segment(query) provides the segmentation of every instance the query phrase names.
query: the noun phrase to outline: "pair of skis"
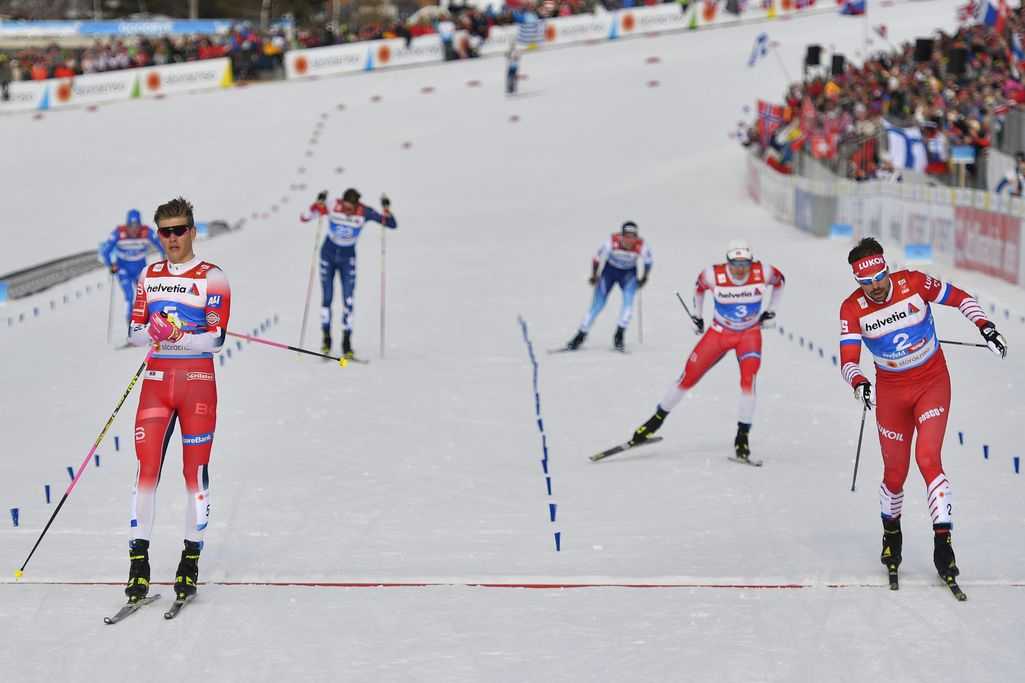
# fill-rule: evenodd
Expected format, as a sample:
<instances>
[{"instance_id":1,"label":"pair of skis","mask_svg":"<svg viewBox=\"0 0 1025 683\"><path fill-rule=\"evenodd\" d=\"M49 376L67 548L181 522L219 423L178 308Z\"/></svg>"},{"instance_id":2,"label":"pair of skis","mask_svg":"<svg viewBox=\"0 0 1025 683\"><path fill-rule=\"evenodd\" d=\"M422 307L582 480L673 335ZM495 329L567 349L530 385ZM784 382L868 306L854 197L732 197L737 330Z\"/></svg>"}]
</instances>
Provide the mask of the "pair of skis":
<instances>
[{"instance_id":1,"label":"pair of skis","mask_svg":"<svg viewBox=\"0 0 1025 683\"><path fill-rule=\"evenodd\" d=\"M158 593L141 599L136 601L131 601L122 606L117 613L112 616L104 617L104 623L109 625L115 624L139 610L143 606L152 603L162 596ZM186 604L196 597L194 596L176 598L169 609L164 614L165 620L170 620L175 618Z\"/></svg>"},{"instance_id":2,"label":"pair of skis","mask_svg":"<svg viewBox=\"0 0 1025 683\"><path fill-rule=\"evenodd\" d=\"M662 441L664 437L652 436L645 440L636 443L629 441L619 444L613 447L590 456L590 461L598 461L613 455L632 449ZM744 464L755 467L762 467L762 460L752 460L748 458L740 458L735 456L731 456L727 459L740 464Z\"/></svg>"},{"instance_id":3,"label":"pair of skis","mask_svg":"<svg viewBox=\"0 0 1025 683\"><path fill-rule=\"evenodd\" d=\"M950 575L944 576L941 575L940 578L951 593L953 597L959 601L967 601L967 596L959 586L955 577ZM898 566L893 564L887 565L888 581L890 590L895 591L899 589Z\"/></svg>"}]
</instances>

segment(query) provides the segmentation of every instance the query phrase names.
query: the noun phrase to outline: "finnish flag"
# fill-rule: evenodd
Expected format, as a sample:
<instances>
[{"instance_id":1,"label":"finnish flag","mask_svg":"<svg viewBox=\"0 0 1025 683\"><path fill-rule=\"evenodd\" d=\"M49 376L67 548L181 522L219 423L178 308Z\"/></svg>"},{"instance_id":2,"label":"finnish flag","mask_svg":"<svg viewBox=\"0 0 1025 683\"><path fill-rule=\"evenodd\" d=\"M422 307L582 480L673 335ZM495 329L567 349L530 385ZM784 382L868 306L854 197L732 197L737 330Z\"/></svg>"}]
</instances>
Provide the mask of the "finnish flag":
<instances>
[{"instance_id":1,"label":"finnish flag","mask_svg":"<svg viewBox=\"0 0 1025 683\"><path fill-rule=\"evenodd\" d=\"M766 33L760 33L757 37L753 46L751 54L747 63L748 68L752 67L761 59L767 55L769 47L768 38Z\"/></svg>"}]
</instances>

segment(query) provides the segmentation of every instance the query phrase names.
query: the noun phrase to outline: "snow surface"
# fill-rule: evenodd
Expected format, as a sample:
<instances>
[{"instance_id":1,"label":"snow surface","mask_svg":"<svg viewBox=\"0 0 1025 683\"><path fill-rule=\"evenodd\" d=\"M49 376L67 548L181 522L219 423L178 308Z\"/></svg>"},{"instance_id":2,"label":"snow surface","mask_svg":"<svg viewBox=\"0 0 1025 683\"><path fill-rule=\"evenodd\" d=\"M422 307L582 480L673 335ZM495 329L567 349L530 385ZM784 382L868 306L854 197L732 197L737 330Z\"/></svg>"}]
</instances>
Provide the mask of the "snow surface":
<instances>
[{"instance_id":1,"label":"snow surface","mask_svg":"<svg viewBox=\"0 0 1025 683\"><path fill-rule=\"evenodd\" d=\"M157 204L180 192L195 202L200 218L248 219L243 230L198 245L198 254L223 267L233 285L232 328L296 344L315 230L295 217L320 189L360 188L369 204L388 191L401 227L387 237L387 349L378 357L379 230L372 226L361 239L354 343L371 364L344 368L256 344L235 345L219 373L220 417L211 466L213 513L201 564L201 595L175 622L164 623L158 602L114 628L101 623L121 603L134 457L130 450L137 389L117 419L17 584L11 577L28 552L142 358L142 349L112 351L106 344L109 286L101 272L0 307L2 449L0 504L20 511L20 526L1 529L0 666L4 680L173 680L199 675L210 680L624 680L828 681L1020 680L1025 573L1023 478L1017 474L1025 291L980 275L936 268L991 306L1012 350L1004 362L977 348L947 348L955 392L944 455L955 499L955 545L969 602L956 603L935 577L923 483L914 468L907 486L902 589L891 594L878 558L880 457L870 419L855 494L850 487L861 412L833 366L838 305L852 289L844 243L817 239L775 221L744 192L745 157L728 134L755 97L778 99L788 81L773 56L749 70L744 66L755 35L766 29L793 75L810 41L855 54L864 40L861 20L825 15L752 26L644 38L526 55L521 97L503 97L501 59L244 89L3 120L0 139L5 158L0 273L95 245L134 206L148 216ZM646 418L679 372L696 339L675 298L738 235L788 277L777 330L766 334L752 449L767 464L759 470L727 462L735 429L738 373L732 360L718 365L666 421L663 443L594 464L586 456L622 440ZM623 220L635 220L653 248L656 270L643 295L643 344L634 319L627 357L609 352L619 300L615 293L582 353L545 355L570 337L589 303L589 256ZM171 581L180 548L185 500L173 445L160 493L151 553L155 582ZM871 23L886 23L894 42L953 27L955 1L934 1L872 9ZM516 316L523 315L536 350L552 492L547 491L528 357ZM972 328L954 309L936 310L941 338L979 341Z\"/></svg>"}]
</instances>

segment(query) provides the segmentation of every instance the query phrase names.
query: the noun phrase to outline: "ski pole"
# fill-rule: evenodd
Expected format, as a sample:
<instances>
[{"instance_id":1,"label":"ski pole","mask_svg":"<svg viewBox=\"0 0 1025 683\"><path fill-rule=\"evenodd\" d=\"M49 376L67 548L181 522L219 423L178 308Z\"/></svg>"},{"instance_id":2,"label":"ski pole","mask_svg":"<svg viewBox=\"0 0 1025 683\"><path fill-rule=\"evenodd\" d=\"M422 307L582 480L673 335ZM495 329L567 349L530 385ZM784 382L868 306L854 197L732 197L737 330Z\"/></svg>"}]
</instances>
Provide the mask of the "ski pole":
<instances>
[{"instance_id":1,"label":"ski pole","mask_svg":"<svg viewBox=\"0 0 1025 683\"><path fill-rule=\"evenodd\" d=\"M323 218L323 213L318 218L316 235L314 241L313 256L309 274L304 311L302 319L299 346L303 346L306 330L314 280L314 274L317 268L318 258L318 247L320 243Z\"/></svg>"},{"instance_id":2,"label":"ski pole","mask_svg":"<svg viewBox=\"0 0 1025 683\"><path fill-rule=\"evenodd\" d=\"M111 291L109 299L108 316L108 330L107 341L108 345L113 345L113 328L114 324L113 319L116 293L115 288L116 277L114 273L110 273L109 284Z\"/></svg>"},{"instance_id":3,"label":"ski pole","mask_svg":"<svg viewBox=\"0 0 1025 683\"><path fill-rule=\"evenodd\" d=\"M301 354L305 354L337 361L341 367L345 367L348 363L344 357L337 357L308 350L293 346L229 331L227 335L283 349L294 351Z\"/></svg>"},{"instance_id":4,"label":"ski pole","mask_svg":"<svg viewBox=\"0 0 1025 683\"><path fill-rule=\"evenodd\" d=\"M946 344L976 347L988 348L988 345L983 343L973 343L945 340L937 340L942 344Z\"/></svg>"},{"instance_id":5,"label":"ski pole","mask_svg":"<svg viewBox=\"0 0 1025 683\"><path fill-rule=\"evenodd\" d=\"M680 302L688 316L692 319L692 323L694 318L679 292L675 290L673 291ZM696 326L695 328L696 333L700 333Z\"/></svg>"},{"instance_id":6,"label":"ski pole","mask_svg":"<svg viewBox=\"0 0 1025 683\"><path fill-rule=\"evenodd\" d=\"M638 344L643 343L643 313L641 292L639 288L637 295L638 324Z\"/></svg>"},{"instance_id":7,"label":"ski pole","mask_svg":"<svg viewBox=\"0 0 1025 683\"><path fill-rule=\"evenodd\" d=\"M860 460L860 454L867 411L868 408L866 404L863 408L863 413L861 421L861 428L859 432L859 437L856 454L856 458L852 482L851 491L855 492L855 486L858 469L858 465Z\"/></svg>"},{"instance_id":8,"label":"ski pole","mask_svg":"<svg viewBox=\"0 0 1025 683\"><path fill-rule=\"evenodd\" d=\"M385 303L386 273L385 258L386 254L385 241L387 226L385 225L388 215L388 207L383 207L382 212L381 241L380 274L380 357L383 359L385 355Z\"/></svg>"},{"instance_id":9,"label":"ski pole","mask_svg":"<svg viewBox=\"0 0 1025 683\"><path fill-rule=\"evenodd\" d=\"M32 549L19 569L15 571L15 578L20 579L26 566L45 535L85 469L96 450L118 413L123 404L146 367L152 355L158 347L154 345L150 349L145 358L135 373L127 388L118 402L113 412L94 443L48 521Z\"/></svg>"}]
</instances>

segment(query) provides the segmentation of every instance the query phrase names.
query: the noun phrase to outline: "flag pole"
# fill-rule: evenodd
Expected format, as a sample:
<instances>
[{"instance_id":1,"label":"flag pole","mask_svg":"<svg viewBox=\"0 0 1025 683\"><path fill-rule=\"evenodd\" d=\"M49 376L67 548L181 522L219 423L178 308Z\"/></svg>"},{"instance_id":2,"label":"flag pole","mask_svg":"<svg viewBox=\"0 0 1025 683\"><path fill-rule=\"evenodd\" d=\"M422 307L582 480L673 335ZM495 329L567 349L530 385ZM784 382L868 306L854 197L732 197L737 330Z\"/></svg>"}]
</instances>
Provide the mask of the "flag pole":
<instances>
[{"instance_id":1,"label":"flag pole","mask_svg":"<svg viewBox=\"0 0 1025 683\"><path fill-rule=\"evenodd\" d=\"M773 52L777 59L779 65L785 76L787 83L792 83L793 81L790 76L786 68L782 58L779 53L778 49L776 49L777 43L770 41L769 46Z\"/></svg>"}]
</instances>

